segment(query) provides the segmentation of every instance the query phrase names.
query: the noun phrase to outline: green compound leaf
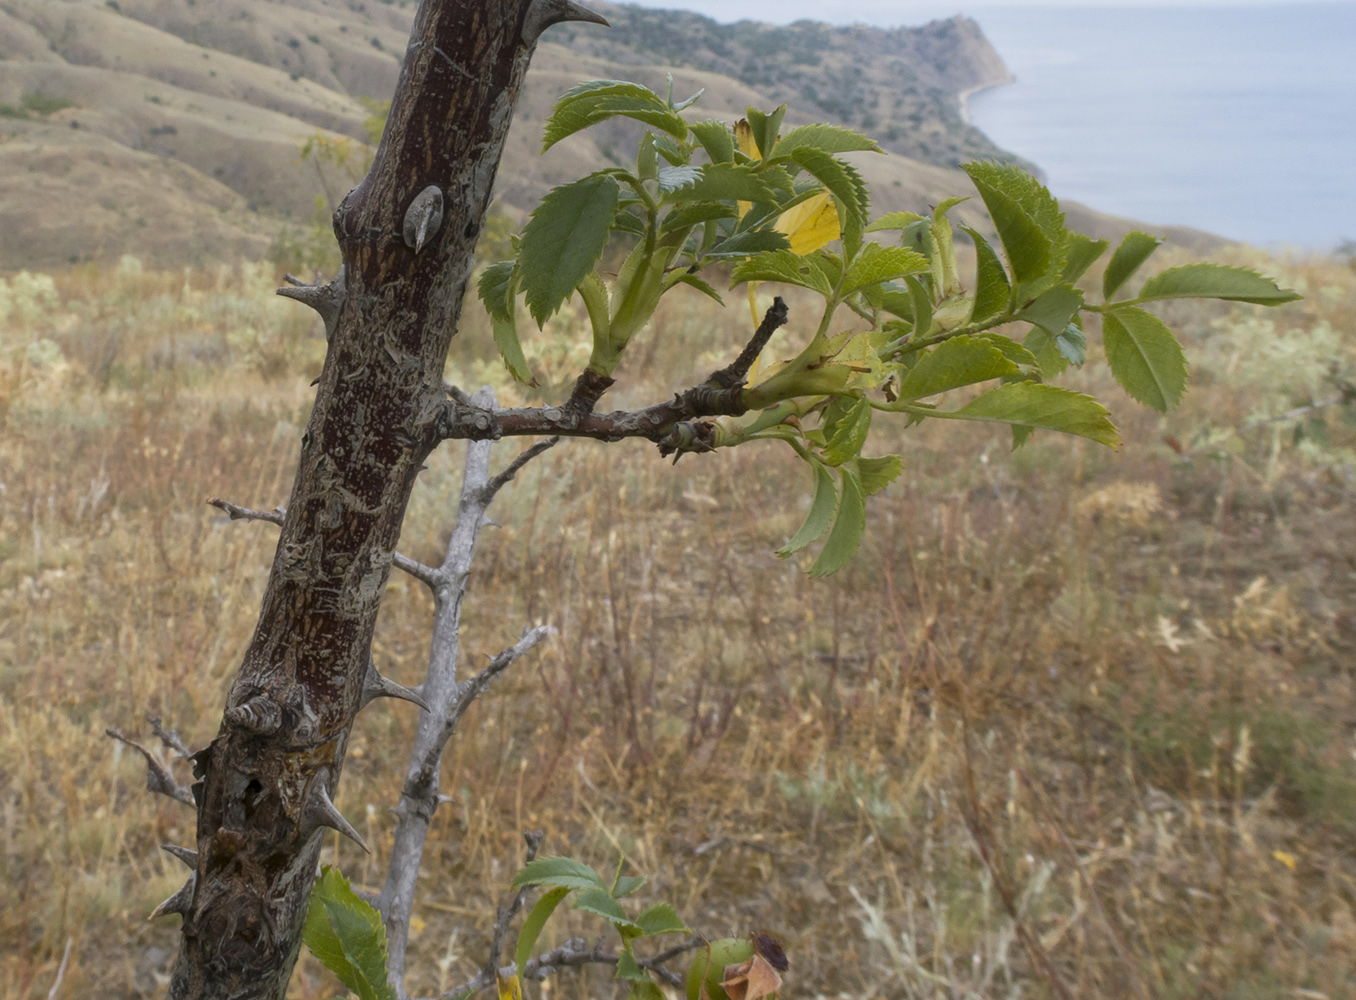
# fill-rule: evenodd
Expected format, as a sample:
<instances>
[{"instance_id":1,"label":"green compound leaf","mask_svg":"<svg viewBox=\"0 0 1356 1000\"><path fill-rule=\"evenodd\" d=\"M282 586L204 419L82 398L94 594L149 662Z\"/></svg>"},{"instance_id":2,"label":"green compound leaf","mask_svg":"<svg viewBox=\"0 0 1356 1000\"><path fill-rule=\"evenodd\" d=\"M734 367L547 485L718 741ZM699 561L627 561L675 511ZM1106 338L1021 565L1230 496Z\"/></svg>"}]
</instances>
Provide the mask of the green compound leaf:
<instances>
[{"instance_id":1,"label":"green compound leaf","mask_svg":"<svg viewBox=\"0 0 1356 1000\"><path fill-rule=\"evenodd\" d=\"M543 325L593 269L607 243L618 200L619 184L611 175L599 174L552 189L535 210L523 232L518 261L520 280L530 312L539 325Z\"/></svg>"},{"instance_id":2,"label":"green compound leaf","mask_svg":"<svg viewBox=\"0 0 1356 1000\"><path fill-rule=\"evenodd\" d=\"M839 468L842 489L834 524L819 555L809 571L809 576L816 577L832 574L845 566L856 552L865 529L865 509L863 489L856 472L847 466Z\"/></svg>"},{"instance_id":3,"label":"green compound leaf","mask_svg":"<svg viewBox=\"0 0 1356 1000\"><path fill-rule=\"evenodd\" d=\"M1114 294L1134 273L1161 244L1163 239L1138 231L1131 231L1125 235L1108 263L1103 280L1103 295L1106 300L1110 300Z\"/></svg>"},{"instance_id":4,"label":"green compound leaf","mask_svg":"<svg viewBox=\"0 0 1356 1000\"><path fill-rule=\"evenodd\" d=\"M778 139L781 123L788 108L784 103L771 113L763 113L752 107L746 107L746 117L756 145L763 158L769 157Z\"/></svg>"},{"instance_id":5,"label":"green compound leaf","mask_svg":"<svg viewBox=\"0 0 1356 1000\"><path fill-rule=\"evenodd\" d=\"M625 912L605 888L593 888L581 892L574 902L572 909L594 914L609 921L621 930L638 931L638 926L626 916Z\"/></svg>"},{"instance_id":6,"label":"green compound leaf","mask_svg":"<svg viewBox=\"0 0 1356 1000\"><path fill-rule=\"evenodd\" d=\"M720 305L724 306L724 300L716 289L706 281L698 276L688 273L680 273L669 280L671 285L684 284L695 288L712 299Z\"/></svg>"},{"instance_id":7,"label":"green compound leaf","mask_svg":"<svg viewBox=\"0 0 1356 1000\"><path fill-rule=\"evenodd\" d=\"M821 462L811 460L815 482L812 502L804 522L794 535L776 554L782 558L786 558L809 545L827 531L832 523L836 506L837 490L832 476Z\"/></svg>"},{"instance_id":8,"label":"green compound leaf","mask_svg":"<svg viewBox=\"0 0 1356 1000\"><path fill-rule=\"evenodd\" d=\"M605 890L607 885L594 868L570 858L553 856L533 860L519 870L512 883L512 888L534 885L544 885L572 889L586 889L599 888Z\"/></svg>"},{"instance_id":9,"label":"green compound leaf","mask_svg":"<svg viewBox=\"0 0 1356 1000\"><path fill-rule=\"evenodd\" d=\"M514 261L502 261L490 265L482 272L477 285L478 294L490 316L497 319L504 319L512 317L512 297L514 293Z\"/></svg>"},{"instance_id":10,"label":"green compound leaf","mask_svg":"<svg viewBox=\"0 0 1356 1000\"><path fill-rule=\"evenodd\" d=\"M869 242L864 244L861 251L853 261L844 279L841 294L847 295L872 285L897 279L909 274L927 271L930 267L927 259L917 252L899 247L888 247Z\"/></svg>"},{"instance_id":11,"label":"green compound leaf","mask_svg":"<svg viewBox=\"0 0 1356 1000\"><path fill-rule=\"evenodd\" d=\"M858 454L869 432L871 421L871 408L867 400L836 396L826 409L823 429L827 442L824 449L824 461L831 466L841 465Z\"/></svg>"},{"instance_id":12,"label":"green compound leaf","mask_svg":"<svg viewBox=\"0 0 1356 1000\"><path fill-rule=\"evenodd\" d=\"M765 180L747 166L722 163L711 163L702 166L691 183L666 195L666 200L697 201L729 201L776 202L776 196Z\"/></svg>"},{"instance_id":13,"label":"green compound leaf","mask_svg":"<svg viewBox=\"0 0 1356 1000\"><path fill-rule=\"evenodd\" d=\"M611 894L616 899L624 898L639 890L648 880L648 876L628 876L620 875L617 879Z\"/></svg>"},{"instance_id":14,"label":"green compound leaf","mask_svg":"<svg viewBox=\"0 0 1356 1000\"><path fill-rule=\"evenodd\" d=\"M690 125L691 130L713 163L732 163L734 156L734 138L729 126L721 121L709 120Z\"/></svg>"},{"instance_id":15,"label":"green compound leaf","mask_svg":"<svg viewBox=\"0 0 1356 1000\"><path fill-rule=\"evenodd\" d=\"M898 390L898 400L907 403L957 388L1017 373L1018 367L989 338L961 336L943 342L935 348L924 352L915 365L904 375Z\"/></svg>"},{"instance_id":16,"label":"green compound leaf","mask_svg":"<svg viewBox=\"0 0 1356 1000\"><path fill-rule=\"evenodd\" d=\"M852 464L858 474L865 495L870 496L884 489L901 474L903 466L902 456L890 455L877 458L858 458Z\"/></svg>"},{"instance_id":17,"label":"green compound leaf","mask_svg":"<svg viewBox=\"0 0 1356 1000\"><path fill-rule=\"evenodd\" d=\"M525 966L546 923L557 907L573 889L563 887L557 887L551 889L542 896L534 906L525 920L518 940L515 955L518 976L523 977Z\"/></svg>"},{"instance_id":18,"label":"green compound leaf","mask_svg":"<svg viewBox=\"0 0 1356 1000\"><path fill-rule=\"evenodd\" d=\"M1062 272L1068 254L1069 234L1057 202L1046 188L1029 175L1015 167L994 163L969 163L963 167L980 193L998 232L1014 278L1019 285L1038 285L1044 279L1051 279Z\"/></svg>"},{"instance_id":19,"label":"green compound leaf","mask_svg":"<svg viewBox=\"0 0 1356 1000\"><path fill-rule=\"evenodd\" d=\"M820 123L799 126L781 137L773 151L775 157L789 156L796 148L811 147L830 154L855 151L883 152L875 141L846 128Z\"/></svg>"},{"instance_id":20,"label":"green compound leaf","mask_svg":"<svg viewBox=\"0 0 1356 1000\"><path fill-rule=\"evenodd\" d=\"M335 868L326 865L312 892L303 929L303 940L312 953L350 990L362 1000L396 1000L395 990L388 983L386 969L387 954L385 930L379 912L353 892L347 879Z\"/></svg>"},{"instance_id":21,"label":"green compound leaf","mask_svg":"<svg viewBox=\"0 0 1356 1000\"><path fill-rule=\"evenodd\" d=\"M923 221L923 217L915 213L904 211L887 213L869 224L863 232L870 233L881 231L890 231L901 230L914 223Z\"/></svg>"},{"instance_id":22,"label":"green compound leaf","mask_svg":"<svg viewBox=\"0 0 1356 1000\"><path fill-rule=\"evenodd\" d=\"M1303 298L1300 294L1288 289L1281 289L1271 280L1249 269L1205 263L1170 268L1148 280L1135 301L1140 302L1174 298L1212 298L1263 305L1277 305Z\"/></svg>"},{"instance_id":23,"label":"green compound leaf","mask_svg":"<svg viewBox=\"0 0 1356 1000\"><path fill-rule=\"evenodd\" d=\"M1108 362L1115 378L1134 399L1161 412L1165 412L1179 402L1185 390L1187 379L1187 364L1181 345L1168 327L1156 317L1136 307L1120 306L1107 313L1103 322L1103 339Z\"/></svg>"},{"instance_id":24,"label":"green compound leaf","mask_svg":"<svg viewBox=\"0 0 1356 1000\"><path fill-rule=\"evenodd\" d=\"M827 298L832 294L832 288L822 272L805 258L800 257L788 250L760 254L737 265L731 275L731 288L745 281L777 281L800 286L816 291Z\"/></svg>"},{"instance_id":25,"label":"green compound leaf","mask_svg":"<svg viewBox=\"0 0 1356 1000\"><path fill-rule=\"evenodd\" d=\"M1048 429L1085 437L1114 448L1119 445L1120 439L1105 407L1092 397L1058 387L1032 382L1020 382L1004 385L985 393L958 410L945 413L939 411L930 415L947 418L1002 423L1029 429Z\"/></svg>"},{"instance_id":26,"label":"green compound leaf","mask_svg":"<svg viewBox=\"0 0 1356 1000\"><path fill-rule=\"evenodd\" d=\"M792 151L791 158L828 189L836 197L845 216L843 221L860 229L866 225L866 219L869 208L869 196L864 182L855 168L818 149L802 146Z\"/></svg>"},{"instance_id":27,"label":"green compound leaf","mask_svg":"<svg viewBox=\"0 0 1356 1000\"><path fill-rule=\"evenodd\" d=\"M702 257L713 260L726 260L747 257L758 253L781 250L789 250L790 244L785 235L773 230L757 230L737 233L713 246Z\"/></svg>"},{"instance_id":28,"label":"green compound leaf","mask_svg":"<svg viewBox=\"0 0 1356 1000\"><path fill-rule=\"evenodd\" d=\"M598 80L578 85L561 97L544 129L543 152L566 137L600 122L618 116L633 118L683 140L687 135L687 123L651 90L637 84L620 81Z\"/></svg>"},{"instance_id":29,"label":"green compound leaf","mask_svg":"<svg viewBox=\"0 0 1356 1000\"><path fill-rule=\"evenodd\" d=\"M1017 314L1018 319L1031 323L1042 328L1053 336L1059 336L1076 316L1083 303L1083 293L1069 285L1058 285L1045 291Z\"/></svg>"},{"instance_id":30,"label":"green compound leaf","mask_svg":"<svg viewBox=\"0 0 1356 1000\"><path fill-rule=\"evenodd\" d=\"M1074 283L1085 274L1089 267L1099 259L1109 246L1109 242L1104 239L1095 240L1081 233L1070 233L1069 251L1062 278L1065 282Z\"/></svg>"},{"instance_id":31,"label":"green compound leaf","mask_svg":"<svg viewBox=\"0 0 1356 1000\"><path fill-rule=\"evenodd\" d=\"M970 227L962 227L974 243L977 255L976 282L971 320L977 322L985 320L997 314L1007 307L1011 294L1011 287L1005 270L995 251L983 236Z\"/></svg>"},{"instance_id":32,"label":"green compound leaf","mask_svg":"<svg viewBox=\"0 0 1356 1000\"><path fill-rule=\"evenodd\" d=\"M657 903L643 910L635 922L643 932L644 936L652 936L677 933L687 933L688 929L673 907L667 903Z\"/></svg>"}]
</instances>

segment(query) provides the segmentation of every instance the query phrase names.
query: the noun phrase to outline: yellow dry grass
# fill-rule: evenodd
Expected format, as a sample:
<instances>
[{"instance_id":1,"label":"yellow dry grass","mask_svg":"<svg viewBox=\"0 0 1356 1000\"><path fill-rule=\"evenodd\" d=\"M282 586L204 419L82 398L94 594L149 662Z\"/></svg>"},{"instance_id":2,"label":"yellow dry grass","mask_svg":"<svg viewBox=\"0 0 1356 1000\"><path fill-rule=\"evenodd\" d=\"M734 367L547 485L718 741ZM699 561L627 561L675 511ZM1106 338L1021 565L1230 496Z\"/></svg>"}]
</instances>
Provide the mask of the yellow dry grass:
<instances>
[{"instance_id":1,"label":"yellow dry grass","mask_svg":"<svg viewBox=\"0 0 1356 1000\"><path fill-rule=\"evenodd\" d=\"M1172 307L1197 363L1188 402L1166 420L1132 407L1096 364L1075 379L1109 398L1129 443L1119 453L1040 434L1013 456L1003 434L940 424L884 433L877 452L902 445L905 475L870 506L867 544L849 571L817 582L771 554L804 510L805 473L773 445L664 464L642 445L567 442L530 467L499 501L467 598L463 668L474 670L530 622L550 622L557 632L471 710L449 752L421 882L409 985L418 996L461 982L483 961L493 910L520 858L519 830L544 828L547 849L611 868L620 852L651 879L640 898L671 900L694 928L713 936L768 928L789 952L788 997L1051 997L1053 974L1076 997L1356 997L1356 770L1352 657L1356 628L1352 430L1335 407L1296 444L1292 422L1243 426L1324 394L1327 366L1353 363L1356 273L1336 261L1263 262L1309 297L1279 312L1209 305ZM262 508L284 501L323 346L303 309L270 296L276 276L258 267L151 273L127 261L117 270L10 276L0 291L0 998L46 997L67 940L75 942L60 997L162 996L178 921L144 918L184 877L159 842L192 843L191 812L143 790L141 762L102 735L110 725L149 737L148 712L198 747L213 736L227 686L249 638L272 551L273 527L230 522L201 501L212 494ZM371 858L339 842L325 850L361 888L378 887L415 710L400 702L369 707L358 722L338 803L374 848ZM696 296L668 305L624 377L618 403L660 397L734 351L748 317L737 305L723 314ZM424 660L430 603L410 579L392 578L374 655L395 680L414 683ZM461 454L449 447L432 460L412 504L401 548L430 561L446 536ZM479 317L468 318L448 374L465 385L490 380L512 399ZM557 392L580 363L569 336L534 335L527 350ZM610 997L606 973L561 976L542 995ZM339 985L309 957L294 978L295 997L334 997ZM543 946L603 929L574 913L547 929Z\"/></svg>"}]
</instances>

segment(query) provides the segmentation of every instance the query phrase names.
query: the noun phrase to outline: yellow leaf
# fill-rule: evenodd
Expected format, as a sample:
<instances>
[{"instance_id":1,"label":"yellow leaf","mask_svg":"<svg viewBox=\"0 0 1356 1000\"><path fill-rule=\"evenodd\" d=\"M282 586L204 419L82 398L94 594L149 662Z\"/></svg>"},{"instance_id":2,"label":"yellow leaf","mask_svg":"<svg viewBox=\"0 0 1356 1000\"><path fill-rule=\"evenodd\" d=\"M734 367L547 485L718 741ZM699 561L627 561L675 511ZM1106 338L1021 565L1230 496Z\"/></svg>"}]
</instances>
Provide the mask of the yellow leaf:
<instances>
[{"instance_id":1,"label":"yellow leaf","mask_svg":"<svg viewBox=\"0 0 1356 1000\"><path fill-rule=\"evenodd\" d=\"M522 1000L521 986L517 975L512 975L505 977L496 972L496 978L499 1000Z\"/></svg>"},{"instance_id":2,"label":"yellow leaf","mask_svg":"<svg viewBox=\"0 0 1356 1000\"><path fill-rule=\"evenodd\" d=\"M737 144L741 152L753 159L762 159L761 154L758 148L748 120L740 118L734 126L734 133Z\"/></svg>"},{"instance_id":3,"label":"yellow leaf","mask_svg":"<svg viewBox=\"0 0 1356 1000\"><path fill-rule=\"evenodd\" d=\"M836 206L830 194L825 191L789 209L781 214L774 226L775 230L787 236L793 253L803 256L821 248L840 237L841 233L839 218Z\"/></svg>"},{"instance_id":4,"label":"yellow leaf","mask_svg":"<svg viewBox=\"0 0 1356 1000\"><path fill-rule=\"evenodd\" d=\"M1284 865L1292 871L1296 871L1297 859L1293 854L1280 850L1275 850L1272 855L1274 859Z\"/></svg>"}]
</instances>

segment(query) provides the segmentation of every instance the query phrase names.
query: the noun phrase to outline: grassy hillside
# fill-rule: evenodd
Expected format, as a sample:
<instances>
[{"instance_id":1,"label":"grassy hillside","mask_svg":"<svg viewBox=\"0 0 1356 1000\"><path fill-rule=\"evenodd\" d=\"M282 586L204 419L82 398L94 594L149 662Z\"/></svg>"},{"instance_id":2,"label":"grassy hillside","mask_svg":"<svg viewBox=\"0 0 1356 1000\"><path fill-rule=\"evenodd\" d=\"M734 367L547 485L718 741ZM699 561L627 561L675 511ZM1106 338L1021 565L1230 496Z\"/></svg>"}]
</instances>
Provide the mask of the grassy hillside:
<instances>
[{"instance_id":1,"label":"grassy hillside","mask_svg":"<svg viewBox=\"0 0 1356 1000\"><path fill-rule=\"evenodd\" d=\"M322 177L297 152L311 135L364 140L365 98L388 98L394 87L414 9L412 2L361 3L332 0L0 0L0 271L114 259L124 252L167 265L259 257L286 221L302 225L315 214L317 197L337 198L348 180ZM895 154L868 165L887 209L912 207L965 188L955 163L1000 152L960 118L960 91L1006 79L1006 69L973 22L960 17L909 30L841 29L805 22L783 29L747 22L726 27L696 15L603 5L615 28L590 31L570 25L552 30L539 48L501 172L500 203L519 216L551 185L613 161L634 138L622 127L579 137L540 158L539 130L556 96L584 78L623 77L663 89L669 70L683 95L705 87L704 111L733 120L750 104L768 108L791 101L790 124L827 119L867 129Z\"/></svg>"},{"instance_id":2,"label":"grassy hillside","mask_svg":"<svg viewBox=\"0 0 1356 1000\"><path fill-rule=\"evenodd\" d=\"M1352 997L1356 982L1356 782L1352 665L1356 656L1356 434L1337 406L1285 415L1338 395L1328 376L1356 368L1356 272L1340 262L1262 260L1235 250L1226 262L1261 267L1307 298L1277 310L1185 302L1170 306L1194 366L1185 405L1165 418L1133 406L1098 363L1073 380L1109 400L1127 443L1119 452L1042 433L1013 455L1008 432L930 421L907 433L904 476L870 503L870 534L856 565L817 582L771 554L802 517L808 487L799 461L773 444L664 464L647 445L565 442L506 490L483 540L466 606L465 665L472 670L533 622L552 623L555 635L471 709L450 749L415 909L411 990L424 997L464 981L485 959L493 913L521 854L520 829L544 828L547 847L609 869L620 849L653 878L641 901L672 900L693 927L712 937L766 927L787 944L790 997L1050 997L1049 974L1019 945L1003 894L1073 997ZM144 918L184 877L158 844L192 842L191 811L145 792L142 763L101 735L111 725L149 738L148 712L200 747L214 735L226 689L248 642L276 538L271 526L231 522L202 501L216 495L265 509L284 500L324 349L309 312L272 295L278 274L258 265L145 272L130 261L114 271L86 266L0 279L0 999L45 998L68 939L73 942L62 997L163 997L177 921ZM377 703L356 724L338 803L374 849L370 858L337 837L324 850L363 889L379 886L416 714L404 703ZM697 292L667 300L650 340L628 356L619 404L658 398L723 362L749 322L740 304L723 313ZM411 684L425 659L430 608L422 588L392 577L374 650L385 673ZM461 449L435 453L415 492L400 548L431 561L446 538ZM583 363L583 318L567 309L559 333L525 338L533 367L561 394ZM456 340L449 377L465 386L494 382L506 404L516 401L480 316ZM552 996L611 997L609 970L561 977ZM308 957L293 983L294 998L334 997L338 984ZM577 912L548 929L546 947L599 927ZM793 336L806 310L792 297Z\"/></svg>"}]
</instances>

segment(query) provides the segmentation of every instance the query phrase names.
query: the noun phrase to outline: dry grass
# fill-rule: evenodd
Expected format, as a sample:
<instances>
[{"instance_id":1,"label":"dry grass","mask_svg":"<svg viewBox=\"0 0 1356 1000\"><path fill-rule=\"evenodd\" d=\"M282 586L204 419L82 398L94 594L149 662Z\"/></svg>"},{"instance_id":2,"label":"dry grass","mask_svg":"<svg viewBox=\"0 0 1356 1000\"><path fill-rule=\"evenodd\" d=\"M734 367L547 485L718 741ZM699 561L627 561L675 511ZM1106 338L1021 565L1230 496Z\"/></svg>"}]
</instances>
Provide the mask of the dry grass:
<instances>
[{"instance_id":1,"label":"dry grass","mask_svg":"<svg viewBox=\"0 0 1356 1000\"><path fill-rule=\"evenodd\" d=\"M1129 442L1118 455L1047 435L1011 456L1002 434L929 423L907 435L905 476L871 505L868 542L856 565L829 581L811 581L770 554L803 510L804 472L771 445L666 465L640 444L567 443L537 462L501 500L473 579L463 643L468 670L536 620L558 633L468 714L443 771L450 803L435 817L416 914L413 990L455 985L483 960L490 917L520 857L519 829L545 828L547 849L609 867L621 851L653 879L641 897L673 901L692 926L712 936L767 927L788 945L791 997L1052 997L1055 979L1076 997L1356 997L1356 755L1352 657L1356 636L1353 432L1334 410L1297 446L1289 423L1226 432L1308 400L1332 361L1349 368L1356 340L1356 273L1333 261L1267 262L1309 298L1276 313L1216 306L1173 307L1199 365L1184 409L1164 420L1133 408L1095 365L1077 377L1111 399ZM144 918L184 877L158 843L193 841L191 814L142 790L140 762L101 735L107 725L145 733L151 712L199 747L212 736L265 582L274 529L230 522L201 500L215 494L260 507L283 501L322 348L301 309L270 296L274 276L257 269L149 273L127 264L116 271L11 277L0 288L0 943L0 998L45 997L68 937L75 941L62 996L161 996L176 922ZM381 884L384 838L415 719L407 704L373 706L358 721L339 803L375 848L369 859L345 843L326 851L362 887ZM684 299L660 317L656 347L637 362L622 400L656 395L727 353L747 318ZM431 608L417 585L392 579L375 656L398 681L417 679ZM429 560L445 537L460 454L451 448L433 460L411 506L402 548ZM475 319L454 355L455 379L503 383ZM530 351L553 382L564 386L579 361L568 340L538 337ZM309 958L294 979L295 997L333 997L336 982ZM568 998L610 995L603 972L551 985ZM600 929L572 914L543 941Z\"/></svg>"}]
</instances>

